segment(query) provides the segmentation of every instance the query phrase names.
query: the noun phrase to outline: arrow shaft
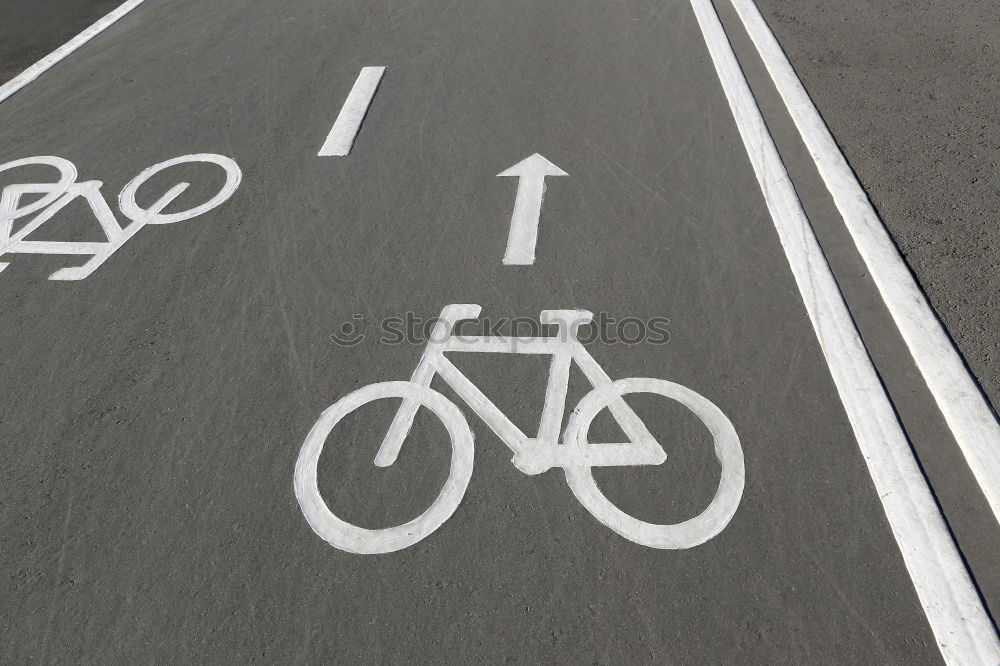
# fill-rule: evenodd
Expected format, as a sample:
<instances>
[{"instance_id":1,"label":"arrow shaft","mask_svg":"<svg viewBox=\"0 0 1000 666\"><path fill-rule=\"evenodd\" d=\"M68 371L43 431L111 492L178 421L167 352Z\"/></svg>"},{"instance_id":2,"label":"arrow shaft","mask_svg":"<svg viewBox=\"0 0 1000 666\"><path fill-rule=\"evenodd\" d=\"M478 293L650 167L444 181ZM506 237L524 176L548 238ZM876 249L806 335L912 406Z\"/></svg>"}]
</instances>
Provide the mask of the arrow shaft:
<instances>
[{"instance_id":1,"label":"arrow shaft","mask_svg":"<svg viewBox=\"0 0 1000 666\"><path fill-rule=\"evenodd\" d=\"M506 251L503 261L504 265L530 265L534 263L540 213L545 187L545 176L525 176L520 178L511 222Z\"/></svg>"}]
</instances>

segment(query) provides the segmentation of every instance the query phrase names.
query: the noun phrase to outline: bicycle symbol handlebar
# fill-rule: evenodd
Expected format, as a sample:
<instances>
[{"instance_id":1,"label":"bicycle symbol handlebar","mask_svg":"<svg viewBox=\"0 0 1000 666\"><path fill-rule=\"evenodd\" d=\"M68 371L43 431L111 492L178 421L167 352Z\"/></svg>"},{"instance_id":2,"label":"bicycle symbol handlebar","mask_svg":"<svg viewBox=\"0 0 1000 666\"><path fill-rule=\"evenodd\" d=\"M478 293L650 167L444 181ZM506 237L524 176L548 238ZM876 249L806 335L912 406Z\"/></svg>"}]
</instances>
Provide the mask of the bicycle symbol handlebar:
<instances>
[{"instance_id":1,"label":"bicycle symbol handlebar","mask_svg":"<svg viewBox=\"0 0 1000 666\"><path fill-rule=\"evenodd\" d=\"M93 255L83 266L59 269L49 277L53 280L79 280L89 276L139 230L148 224L172 224L199 216L223 204L236 192L242 179L241 169L231 158L214 154L191 154L165 161L147 168L130 181L119 194L118 202L121 212L132 222L123 229L100 191L101 181L77 182L77 171L73 163L60 157L42 156L20 159L0 165L0 172L27 166L49 166L59 170L58 182L47 184L16 184L5 187L0 195L0 257L5 254L71 254ZM137 191L154 176L164 170L178 165L204 163L217 165L225 171L226 180L219 192L202 204L179 212L163 213L191 184L181 181L159 197L151 207L143 208L136 201ZM107 238L107 242L48 241L27 240L28 236L78 196L86 200ZM12 234L13 220L36 215L16 233ZM41 193L41 198L29 204L20 205L22 196ZM0 272L9 264L0 262Z\"/></svg>"}]
</instances>

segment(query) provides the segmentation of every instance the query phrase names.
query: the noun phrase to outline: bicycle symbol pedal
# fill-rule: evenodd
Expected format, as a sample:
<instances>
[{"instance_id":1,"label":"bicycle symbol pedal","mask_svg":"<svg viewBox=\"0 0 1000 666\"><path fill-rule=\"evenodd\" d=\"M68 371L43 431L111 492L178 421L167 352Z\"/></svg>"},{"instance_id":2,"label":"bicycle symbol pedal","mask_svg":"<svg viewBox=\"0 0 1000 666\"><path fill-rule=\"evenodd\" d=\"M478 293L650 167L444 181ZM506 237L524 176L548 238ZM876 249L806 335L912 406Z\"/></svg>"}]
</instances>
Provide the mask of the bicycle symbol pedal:
<instances>
[{"instance_id":1,"label":"bicycle symbol pedal","mask_svg":"<svg viewBox=\"0 0 1000 666\"><path fill-rule=\"evenodd\" d=\"M294 490L301 509L311 528L332 546L351 553L368 554L393 552L415 544L440 527L457 509L471 480L474 452L472 431L457 405L429 386L436 375L445 381L513 452L513 465L525 474L533 475L561 467L572 493L597 520L625 538L642 545L663 549L691 548L713 538L727 526L739 506L745 483L743 451L735 429L723 412L707 398L679 384L660 379L634 378L613 381L577 338L578 327L591 321L591 313L579 310L546 310L541 313L541 323L559 327L556 337L519 338L453 335L456 323L480 316L481 306L456 304L444 307L426 349L409 381L388 381L369 385L345 396L323 412L303 443L295 467ZM442 421L450 439L452 454L448 479L432 505L418 517L402 525L384 529L365 529L334 516L319 491L317 473L319 458L328 437L340 420L371 401L402 397L401 404L372 462L382 468L394 464L419 408L426 407ZM680 403L701 420L713 437L715 455L721 465L721 478L713 499L699 515L676 524L654 524L637 519L615 506L598 488L591 470L595 467L661 465L667 454L623 397L635 393L656 394ZM501 412L444 354L449 353L536 354L552 356L538 435L530 439ZM606 407L630 441L616 444L592 444L587 439L592 420ZM572 412L559 442L571 369L574 362L594 387Z\"/></svg>"},{"instance_id":2,"label":"bicycle symbol pedal","mask_svg":"<svg viewBox=\"0 0 1000 666\"><path fill-rule=\"evenodd\" d=\"M17 160L0 165L0 172L19 167L34 165L52 166L60 172L59 182L46 184L16 184L5 187L0 195L0 259L6 254L90 255L90 259L81 266L62 268L48 277L52 280L82 280L89 276L141 229L148 224L169 224L190 219L217 207L229 199L239 186L242 176L239 166L230 158L212 154L191 154L160 163L145 170L128 183L119 195L119 208L132 223L122 228L100 190L103 184L99 181L76 182L77 170L73 163L60 157L40 156ZM221 190L205 203L187 210L168 214L162 212L189 187L189 183L181 182L166 192L148 209L138 206L135 197L137 190L153 176L168 168L186 163L208 163L218 165L226 172L226 181ZM98 242L28 240L28 236L54 217L61 210L78 198L84 199L95 216L107 240ZM13 221L31 215L35 217L13 234ZM20 205L25 196L39 194L43 196L33 203ZM0 272L8 267L9 263L0 262Z\"/></svg>"}]
</instances>

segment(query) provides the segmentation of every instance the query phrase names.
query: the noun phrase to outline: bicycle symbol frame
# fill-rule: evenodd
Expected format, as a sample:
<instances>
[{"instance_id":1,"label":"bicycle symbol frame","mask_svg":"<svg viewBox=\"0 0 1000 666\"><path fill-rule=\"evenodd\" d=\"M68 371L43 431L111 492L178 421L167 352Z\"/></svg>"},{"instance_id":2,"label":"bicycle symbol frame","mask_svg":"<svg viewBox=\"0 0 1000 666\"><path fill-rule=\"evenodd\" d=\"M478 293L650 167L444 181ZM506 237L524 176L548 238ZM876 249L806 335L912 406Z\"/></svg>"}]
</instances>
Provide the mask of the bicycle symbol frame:
<instances>
[{"instance_id":1,"label":"bicycle symbol frame","mask_svg":"<svg viewBox=\"0 0 1000 666\"><path fill-rule=\"evenodd\" d=\"M242 174L236 162L227 157L213 154L192 154L175 158L147 168L126 185L119 195L119 208L132 222L122 229L100 190L102 181L76 182L77 171L72 162L59 157L39 156L17 160L0 165L0 172L31 165L41 165L55 167L60 173L59 182L47 184L16 184L5 187L0 195L0 259L6 254L92 255L82 266L62 268L50 275L49 280L82 280L89 276L147 224L169 224L191 219L220 205L229 199L239 186ZM226 172L226 181L222 189L207 202L188 210L167 214L162 212L189 187L189 183L181 182L166 192L147 210L136 204L135 196L139 188L160 171L179 164L200 162L216 164ZM33 241L26 238L77 197L82 197L89 205L107 238L106 242ZM16 233L12 234L13 220L37 214ZM38 201L19 207L22 197L35 194L43 195ZM8 267L9 263L0 262L0 272Z\"/></svg>"},{"instance_id":2,"label":"bicycle symbol frame","mask_svg":"<svg viewBox=\"0 0 1000 666\"><path fill-rule=\"evenodd\" d=\"M540 322L559 327L555 337L519 338L453 335L457 322L479 317L481 306L457 304L445 306L410 381L388 381L369 385L347 395L324 411L309 433L297 458L293 486L300 507L311 528L333 547L357 554L387 553L406 548L431 534L457 510L471 478L474 454L473 435L466 420L455 404L429 386L435 376L440 376L514 453L513 466L531 476L562 467L572 493L595 518L618 534L641 545L663 549L690 548L711 539L727 526L739 506L745 483L743 452L735 428L722 411L709 400L682 385L659 379L635 378L613 381L577 339L578 327L591 321L592 313L581 310L544 310ZM402 398L401 404L373 461L377 467L393 465L420 406L428 407L443 422L451 440L452 450L449 476L438 496L424 513L401 526L366 530L334 516L319 492L317 475L318 461L330 432L343 417L369 402L384 398ZM643 392L665 396L689 408L711 432L722 475L713 500L699 515L679 523L662 525L640 521L612 504L595 484L592 467L662 465L668 455L624 399L624 395ZM444 355L453 352L551 355L552 359L537 437L530 438L515 425ZM592 444L587 439L591 422L602 409L608 408L630 443ZM594 388L571 413L560 444L559 440L572 362L577 364Z\"/></svg>"}]
</instances>

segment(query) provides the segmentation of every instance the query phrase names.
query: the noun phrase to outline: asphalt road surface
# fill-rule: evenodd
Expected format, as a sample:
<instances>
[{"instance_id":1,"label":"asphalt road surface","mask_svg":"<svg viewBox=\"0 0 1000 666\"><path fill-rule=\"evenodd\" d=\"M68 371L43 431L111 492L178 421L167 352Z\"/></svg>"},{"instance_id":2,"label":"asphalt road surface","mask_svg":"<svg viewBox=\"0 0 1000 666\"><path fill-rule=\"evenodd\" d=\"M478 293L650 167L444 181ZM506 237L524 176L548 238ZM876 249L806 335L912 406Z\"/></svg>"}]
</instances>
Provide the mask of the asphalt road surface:
<instances>
[{"instance_id":1,"label":"asphalt road surface","mask_svg":"<svg viewBox=\"0 0 1000 666\"><path fill-rule=\"evenodd\" d=\"M1000 199L996 168L1000 163L1000 131L995 91L1000 88L1000 52L995 41L1000 31L1000 0L959 0L945 6L933 0L897 0L832 4L817 0L762 0L758 3L840 143L934 305L994 405L1000 400L1000 227L994 222Z\"/></svg>"},{"instance_id":2,"label":"asphalt road surface","mask_svg":"<svg viewBox=\"0 0 1000 666\"><path fill-rule=\"evenodd\" d=\"M6 82L51 52L121 4L118 0L5 0L3 4L4 20L0 22L0 81Z\"/></svg>"},{"instance_id":3,"label":"asphalt road surface","mask_svg":"<svg viewBox=\"0 0 1000 666\"><path fill-rule=\"evenodd\" d=\"M0 416L1 653L6 662L629 662L989 663L999 655L993 617L1000 608L1000 531L986 495L915 365L734 12L702 2L601 3L559 0L494 3L293 0L283 3L147 1L0 107L1 160L56 155L75 164L79 177L24 244L7 244L0 296L0 364L5 400ZM604 375L653 379L626 402L668 457L664 463L593 467L574 442L514 441L508 434L581 418L573 408ZM431 321L449 304L482 305L481 318L461 328L468 345L447 355L466 379L406 389L424 403L394 465L372 464L401 402L398 383L437 358ZM588 336L566 381L536 340L493 342L515 354L488 354L487 335L557 335L538 321L541 310L590 311L604 334ZM55 189L51 162L1 172L7 219ZM754 116L737 103L740 83L712 26L726 29L767 122L767 132L747 133ZM589 432L592 442L638 440L633 420L603 409ZM806 211L840 288L825 292L827 263L777 200L791 192ZM545 449L571 461L538 474L508 449ZM318 155L341 128L359 120L372 101L348 156ZM113 236L121 241L92 273L55 273L87 262ZM378 89L352 91L363 67L386 66ZM219 205L175 224L155 224L214 197ZM772 137L788 170L760 169ZM181 156L205 154L218 161L144 170ZM534 154L545 156L547 175L525 167L496 177ZM328 437L320 414L336 403L345 413ZM855 321L870 355L851 353ZM13 238L34 216L12 219ZM607 386L595 396L618 406Z\"/></svg>"}]
</instances>

